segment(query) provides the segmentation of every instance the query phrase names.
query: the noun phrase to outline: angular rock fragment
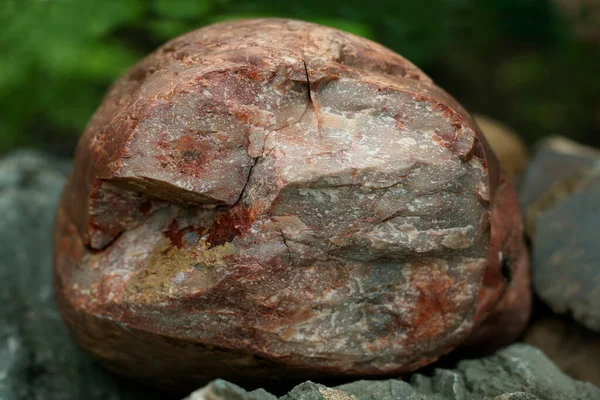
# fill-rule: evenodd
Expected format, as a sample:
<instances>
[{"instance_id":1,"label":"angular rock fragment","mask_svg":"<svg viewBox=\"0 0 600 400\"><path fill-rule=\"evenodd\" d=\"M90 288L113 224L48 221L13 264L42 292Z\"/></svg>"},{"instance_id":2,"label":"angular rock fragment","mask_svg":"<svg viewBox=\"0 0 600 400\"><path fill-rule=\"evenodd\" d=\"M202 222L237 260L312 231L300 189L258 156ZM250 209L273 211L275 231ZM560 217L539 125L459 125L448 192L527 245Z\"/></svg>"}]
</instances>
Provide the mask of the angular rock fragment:
<instances>
[{"instance_id":1,"label":"angular rock fragment","mask_svg":"<svg viewBox=\"0 0 600 400\"><path fill-rule=\"evenodd\" d=\"M525 209L528 231L531 237L533 250L533 273L534 287L538 295L557 313L571 313L575 319L591 330L600 331L600 310L597 306L600 302L600 272L599 268L600 253L597 240L600 234L600 152L559 139L555 139L541 146L533 161L525 174L521 187L521 201Z\"/></svg>"},{"instance_id":2,"label":"angular rock fragment","mask_svg":"<svg viewBox=\"0 0 600 400\"><path fill-rule=\"evenodd\" d=\"M433 376L414 375L409 383L400 380L358 381L332 388L319 384L307 382L297 386L286 395L279 398L283 400L469 400L474 399L511 400L600 400L600 389L592 384L573 380L560 371L544 354L535 347L519 344L503 349L494 355L480 359L462 361L452 370L436 369ZM186 400L275 400L277 397L261 389L250 392L223 380L218 380L191 394Z\"/></svg>"},{"instance_id":3,"label":"angular rock fragment","mask_svg":"<svg viewBox=\"0 0 600 400\"><path fill-rule=\"evenodd\" d=\"M521 330L529 315L528 264L517 197L467 112L410 62L378 44L339 31L299 21L263 19L222 23L195 31L167 43L137 65L111 89L86 130L77 149L74 172L68 181L57 217L55 264L57 294L65 319L78 341L109 369L164 387L192 387L216 378L255 384L272 379L299 380L321 377L394 375L424 366L470 339L472 343L500 344L511 341Z\"/></svg>"},{"instance_id":4,"label":"angular rock fragment","mask_svg":"<svg viewBox=\"0 0 600 400\"><path fill-rule=\"evenodd\" d=\"M555 136L542 141L535 146L536 150L532 161L528 164L519 187L519 195L522 206L526 209L550 189L553 184L570 177L583 170L589 169L600 157L600 150L579 144L563 137Z\"/></svg>"}]
</instances>

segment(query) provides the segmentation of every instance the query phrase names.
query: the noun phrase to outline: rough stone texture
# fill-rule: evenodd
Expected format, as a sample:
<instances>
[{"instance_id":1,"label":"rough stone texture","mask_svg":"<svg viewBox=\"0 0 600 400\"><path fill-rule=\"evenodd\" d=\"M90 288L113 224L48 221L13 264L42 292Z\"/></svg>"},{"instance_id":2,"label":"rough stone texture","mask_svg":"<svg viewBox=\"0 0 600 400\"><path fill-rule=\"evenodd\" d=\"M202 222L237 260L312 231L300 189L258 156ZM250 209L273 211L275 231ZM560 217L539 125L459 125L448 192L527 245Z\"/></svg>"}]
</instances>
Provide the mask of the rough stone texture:
<instances>
[{"instance_id":1,"label":"rough stone texture","mask_svg":"<svg viewBox=\"0 0 600 400\"><path fill-rule=\"evenodd\" d=\"M598 268L600 257L600 249L598 242L600 231L600 152L557 139L543 144L524 176L521 199L526 210L528 232L530 233L533 247L533 273L534 287L538 295L557 313L571 313L575 319L590 329L600 331L600 310L597 306L600 302L600 272Z\"/></svg>"},{"instance_id":2,"label":"rough stone texture","mask_svg":"<svg viewBox=\"0 0 600 400\"><path fill-rule=\"evenodd\" d=\"M52 226L58 201L68 170L68 165L32 152L22 151L0 159L0 400L77 400L81 399L96 400L145 399L161 398L132 384L117 380L98 365L85 353L76 346L60 318L53 296L52 275Z\"/></svg>"},{"instance_id":3,"label":"rough stone texture","mask_svg":"<svg viewBox=\"0 0 600 400\"><path fill-rule=\"evenodd\" d=\"M501 344L512 340L524 326L529 313L527 258L517 197L467 112L410 62L373 42L318 25L286 20L247 20L214 25L174 39L142 61L112 87L78 145L75 163L58 212L55 268L58 297L65 319L78 341L109 369L162 386L194 386L218 377L252 384L271 379L301 380L326 376L392 375L422 367L466 341L477 326L471 343Z\"/></svg>"},{"instance_id":4,"label":"rough stone texture","mask_svg":"<svg viewBox=\"0 0 600 400\"><path fill-rule=\"evenodd\" d=\"M546 317L529 326L524 337L524 341L539 348L562 370L574 379L590 382L600 387L600 335L582 327L569 318Z\"/></svg>"},{"instance_id":5,"label":"rough stone texture","mask_svg":"<svg viewBox=\"0 0 600 400\"><path fill-rule=\"evenodd\" d=\"M600 160L600 151L586 146L581 145L562 137L552 137L541 142L537 145L533 160L528 165L519 185L519 198L526 215L537 212L536 207L540 208L536 203L545 196L553 196L545 202L552 204L569 194L568 187L561 188L558 184L554 190L552 186L561 181L576 181L582 172L590 168L596 161Z\"/></svg>"},{"instance_id":6,"label":"rough stone texture","mask_svg":"<svg viewBox=\"0 0 600 400\"><path fill-rule=\"evenodd\" d=\"M543 353L534 347L518 344L502 350L492 356L483 359L461 361L454 370L436 369L431 377L422 375L414 375L409 383L398 380L374 381L359 381L332 388L310 382L303 383L279 399L286 400L478 400L484 399L505 400L600 400L600 390L592 384L573 380L560 371ZM218 380L191 394L186 400L275 400L277 397L261 389L249 392L235 385L222 380Z\"/></svg>"},{"instance_id":7,"label":"rough stone texture","mask_svg":"<svg viewBox=\"0 0 600 400\"><path fill-rule=\"evenodd\" d=\"M497 158L501 167L514 182L517 182L530 159L530 155L526 145L519 135L509 127L487 116L475 114L473 116L476 122Z\"/></svg>"}]
</instances>

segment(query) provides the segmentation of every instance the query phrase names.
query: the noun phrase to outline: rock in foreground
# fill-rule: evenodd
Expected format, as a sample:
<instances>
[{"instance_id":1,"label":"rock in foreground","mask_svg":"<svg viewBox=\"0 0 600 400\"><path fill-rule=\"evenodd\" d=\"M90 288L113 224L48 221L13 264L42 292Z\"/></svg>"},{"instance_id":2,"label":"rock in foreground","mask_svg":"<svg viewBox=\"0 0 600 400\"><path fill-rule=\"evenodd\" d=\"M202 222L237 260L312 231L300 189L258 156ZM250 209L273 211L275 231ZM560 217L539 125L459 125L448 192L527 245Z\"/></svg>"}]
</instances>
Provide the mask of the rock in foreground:
<instances>
[{"instance_id":1,"label":"rock in foreground","mask_svg":"<svg viewBox=\"0 0 600 400\"><path fill-rule=\"evenodd\" d=\"M502 350L484 359L461 361L454 370L436 369L432 376L414 375L409 383L398 380L374 381L359 381L332 388L310 382L302 383L280 399L285 400L479 400L483 399L504 400L600 400L600 390L592 384L573 380L560 371L543 353L534 347L518 344ZM277 397L261 389L251 392L247 392L241 388L225 381L220 380L214 382L190 395L186 400L276 400Z\"/></svg>"},{"instance_id":2,"label":"rock in foreground","mask_svg":"<svg viewBox=\"0 0 600 400\"><path fill-rule=\"evenodd\" d=\"M337 30L298 21L262 19L221 23L184 35L159 48L116 83L93 118L79 144L74 167L59 209L56 236L57 295L65 320L80 343L110 370L164 387L195 387L216 378L245 382L333 377L395 375L424 366L470 339L484 345L508 343L520 332L529 315L528 260L516 194L466 111L410 62L380 45Z\"/></svg>"}]
</instances>

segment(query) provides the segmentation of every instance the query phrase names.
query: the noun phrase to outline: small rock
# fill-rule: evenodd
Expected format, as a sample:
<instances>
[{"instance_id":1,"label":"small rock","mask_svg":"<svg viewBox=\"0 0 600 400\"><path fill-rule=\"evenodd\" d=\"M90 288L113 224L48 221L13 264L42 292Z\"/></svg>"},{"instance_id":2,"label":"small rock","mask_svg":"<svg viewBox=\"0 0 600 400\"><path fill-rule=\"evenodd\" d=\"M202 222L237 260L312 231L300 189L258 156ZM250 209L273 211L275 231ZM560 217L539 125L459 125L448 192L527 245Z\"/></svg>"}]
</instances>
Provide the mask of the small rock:
<instances>
[{"instance_id":1,"label":"small rock","mask_svg":"<svg viewBox=\"0 0 600 400\"><path fill-rule=\"evenodd\" d=\"M584 328L567 318L547 317L536 322L529 327L525 335L524 342L538 347L567 374L573 378L578 380L590 382L600 387L600 336Z\"/></svg>"},{"instance_id":2,"label":"small rock","mask_svg":"<svg viewBox=\"0 0 600 400\"><path fill-rule=\"evenodd\" d=\"M522 344L516 344L497 352L496 354L482 359L461 361L454 370L435 369L433 376L414 375L409 383L400 380L358 381L333 388L310 382L306 382L296 387L288 394L279 399L285 400L413 400L469 400L474 399L513 400L534 400L538 399L551 400L600 400L600 389L589 383L575 381L563 373L537 348ZM247 392L237 386L219 379L194 393L186 400L272 400L277 398L262 390Z\"/></svg>"},{"instance_id":3,"label":"small rock","mask_svg":"<svg viewBox=\"0 0 600 400\"><path fill-rule=\"evenodd\" d=\"M477 124L481 129L484 136L493 151L496 155L502 168L513 181L517 181L530 159L530 155L526 145L519 135L509 127L489 117L482 115L474 114L473 116Z\"/></svg>"},{"instance_id":4,"label":"small rock","mask_svg":"<svg viewBox=\"0 0 600 400\"><path fill-rule=\"evenodd\" d=\"M521 186L521 202L525 210L527 232L531 236L533 252L533 282L537 294L557 313L571 312L575 319L590 329L600 331L600 309L594 305L600 304L600 271L597 267L600 259L600 248L597 244L600 233L600 152L581 146L560 138L554 138L542 144L525 174Z\"/></svg>"},{"instance_id":5,"label":"small rock","mask_svg":"<svg viewBox=\"0 0 600 400\"><path fill-rule=\"evenodd\" d=\"M574 142L561 137L552 137L539 143L536 147L534 157L524 173L519 186L519 192L521 204L526 211L531 206L556 183L572 176L578 172L589 168L595 161L600 160L600 151Z\"/></svg>"},{"instance_id":6,"label":"small rock","mask_svg":"<svg viewBox=\"0 0 600 400\"><path fill-rule=\"evenodd\" d=\"M600 248L597 241L600 236L600 162L588 182L569 197L554 207L538 214L535 220L536 234L533 240L533 277L534 287L539 296L556 312L561 313L571 312L575 319L590 329L600 331L600 293L600 271L598 267L600 258Z\"/></svg>"},{"instance_id":7,"label":"small rock","mask_svg":"<svg viewBox=\"0 0 600 400\"><path fill-rule=\"evenodd\" d=\"M186 398L186 400L212 400L225 399L248 400L275 400L278 398L262 389L258 389L252 392L248 392L236 385L220 379L212 382L203 388L196 391Z\"/></svg>"},{"instance_id":8,"label":"small rock","mask_svg":"<svg viewBox=\"0 0 600 400\"><path fill-rule=\"evenodd\" d=\"M117 380L97 365L85 354L77 348L62 322L54 301L52 275L52 228L57 203L64 184L69 164L46 157L36 152L20 151L0 160L0 305L0 391L0 400L38 399L51 400L72 400L81 399L92 400L149 399L154 398L135 385Z\"/></svg>"}]
</instances>

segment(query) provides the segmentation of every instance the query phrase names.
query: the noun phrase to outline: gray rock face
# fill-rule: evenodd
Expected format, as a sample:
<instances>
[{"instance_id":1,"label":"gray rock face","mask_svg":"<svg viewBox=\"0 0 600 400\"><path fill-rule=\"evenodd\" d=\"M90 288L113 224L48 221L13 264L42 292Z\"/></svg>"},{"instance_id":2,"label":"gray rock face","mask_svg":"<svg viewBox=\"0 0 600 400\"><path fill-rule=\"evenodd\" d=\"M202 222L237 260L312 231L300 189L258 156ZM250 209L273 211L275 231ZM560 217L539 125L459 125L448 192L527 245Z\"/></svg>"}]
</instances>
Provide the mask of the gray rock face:
<instances>
[{"instance_id":1,"label":"gray rock face","mask_svg":"<svg viewBox=\"0 0 600 400\"><path fill-rule=\"evenodd\" d=\"M574 318L590 329L600 332L600 268L600 249L597 244L600 233L600 162L598 162L594 170L589 172L588 181L566 200L536 217L537 233L535 237L535 246L533 254L534 266L534 286L541 297L557 312L571 312Z\"/></svg>"},{"instance_id":2,"label":"gray rock face","mask_svg":"<svg viewBox=\"0 0 600 400\"><path fill-rule=\"evenodd\" d=\"M432 376L414 375L409 383L398 380L370 381L359 381L332 388L310 382L304 382L279 399L284 400L470 400L490 399L497 400L591 400L600 399L600 389L591 384L573 380L560 371L543 353L534 347L522 344L517 344L504 349L489 357L477 360L468 360L460 362L455 370L436 369ZM225 381L217 380L190 395L186 400L273 400L278 398L261 389L249 392Z\"/></svg>"},{"instance_id":3,"label":"gray rock face","mask_svg":"<svg viewBox=\"0 0 600 400\"><path fill-rule=\"evenodd\" d=\"M557 182L567 179L583 169L589 168L596 160L600 159L600 151L581 145L561 137L554 137L544 141L539 145L532 161L527 167L519 186L519 193L520 201L525 210L532 205Z\"/></svg>"},{"instance_id":4,"label":"gray rock face","mask_svg":"<svg viewBox=\"0 0 600 400\"><path fill-rule=\"evenodd\" d=\"M58 199L63 186L68 165L44 157L39 154L30 152L20 152L0 160L0 400L34 399L55 400L84 399L95 400L153 398L129 383L122 383L99 367L85 354L78 349L67 332L60 318L53 299L52 270L52 227Z\"/></svg>"},{"instance_id":5,"label":"gray rock face","mask_svg":"<svg viewBox=\"0 0 600 400\"><path fill-rule=\"evenodd\" d=\"M527 229L532 237L533 247L533 273L534 287L537 293L556 313L571 313L575 319L590 329L600 332L600 310L596 305L600 304L600 248L597 243L600 232L600 153L558 138L544 143L529 168L521 185L521 200L526 210Z\"/></svg>"}]
</instances>

